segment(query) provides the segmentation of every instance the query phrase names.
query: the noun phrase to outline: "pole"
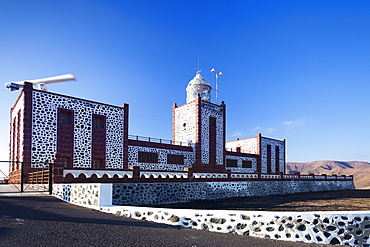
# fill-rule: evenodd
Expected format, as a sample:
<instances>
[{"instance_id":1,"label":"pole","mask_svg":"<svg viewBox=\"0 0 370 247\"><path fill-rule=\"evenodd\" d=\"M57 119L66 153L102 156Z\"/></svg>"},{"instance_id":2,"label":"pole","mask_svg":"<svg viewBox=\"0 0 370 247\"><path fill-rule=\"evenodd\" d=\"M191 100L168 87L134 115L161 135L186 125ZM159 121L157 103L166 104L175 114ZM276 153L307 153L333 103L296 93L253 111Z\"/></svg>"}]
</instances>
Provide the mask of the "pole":
<instances>
[{"instance_id":1,"label":"pole","mask_svg":"<svg viewBox=\"0 0 370 247\"><path fill-rule=\"evenodd\" d=\"M21 162L21 182L20 180L21 184L21 191L19 192L23 193L24 191L24 162Z\"/></svg>"},{"instance_id":2,"label":"pole","mask_svg":"<svg viewBox=\"0 0 370 247\"><path fill-rule=\"evenodd\" d=\"M216 72L216 104L218 104L218 75Z\"/></svg>"},{"instance_id":3,"label":"pole","mask_svg":"<svg viewBox=\"0 0 370 247\"><path fill-rule=\"evenodd\" d=\"M49 195L52 195L52 165L54 164L50 163L49 164L49 172L48 170L49 174L48 179Z\"/></svg>"},{"instance_id":4,"label":"pole","mask_svg":"<svg viewBox=\"0 0 370 247\"><path fill-rule=\"evenodd\" d=\"M217 72L213 67L210 72L213 73L215 73L216 79L216 104L218 104L218 78L219 76L223 76L222 72L217 73Z\"/></svg>"}]
</instances>

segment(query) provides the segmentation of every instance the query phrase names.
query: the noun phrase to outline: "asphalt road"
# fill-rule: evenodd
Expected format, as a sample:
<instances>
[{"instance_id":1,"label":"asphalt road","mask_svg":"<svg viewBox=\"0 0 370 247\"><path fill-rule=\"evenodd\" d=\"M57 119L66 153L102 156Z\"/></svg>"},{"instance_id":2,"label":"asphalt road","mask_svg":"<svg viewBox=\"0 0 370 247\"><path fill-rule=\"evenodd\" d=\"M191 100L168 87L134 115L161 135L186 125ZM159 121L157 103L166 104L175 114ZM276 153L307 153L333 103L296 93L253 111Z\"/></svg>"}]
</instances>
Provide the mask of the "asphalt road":
<instances>
[{"instance_id":1,"label":"asphalt road","mask_svg":"<svg viewBox=\"0 0 370 247\"><path fill-rule=\"evenodd\" d=\"M34 193L8 193L0 189L0 246L22 247L43 246L192 246L196 247L205 246L287 246L323 246L325 245L308 244L280 241L228 234L217 233L176 227L136 220L81 207L66 203L46 194Z\"/></svg>"}]
</instances>

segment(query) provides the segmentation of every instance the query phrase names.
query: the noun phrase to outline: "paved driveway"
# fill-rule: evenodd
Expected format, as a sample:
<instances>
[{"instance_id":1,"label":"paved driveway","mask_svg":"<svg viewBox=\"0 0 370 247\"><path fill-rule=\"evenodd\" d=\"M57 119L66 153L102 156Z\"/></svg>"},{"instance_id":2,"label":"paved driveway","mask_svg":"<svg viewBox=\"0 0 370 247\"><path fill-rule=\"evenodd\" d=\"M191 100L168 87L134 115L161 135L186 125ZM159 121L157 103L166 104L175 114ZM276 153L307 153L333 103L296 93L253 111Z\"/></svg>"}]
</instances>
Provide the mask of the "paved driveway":
<instances>
[{"instance_id":1,"label":"paved driveway","mask_svg":"<svg viewBox=\"0 0 370 247\"><path fill-rule=\"evenodd\" d=\"M215 233L204 231L180 228L143 221L139 221L110 214L65 203L45 193L26 192L21 195L16 189L11 192L0 185L0 246L80 246L198 246L288 246L325 246L319 245L279 241L227 234Z\"/></svg>"}]
</instances>

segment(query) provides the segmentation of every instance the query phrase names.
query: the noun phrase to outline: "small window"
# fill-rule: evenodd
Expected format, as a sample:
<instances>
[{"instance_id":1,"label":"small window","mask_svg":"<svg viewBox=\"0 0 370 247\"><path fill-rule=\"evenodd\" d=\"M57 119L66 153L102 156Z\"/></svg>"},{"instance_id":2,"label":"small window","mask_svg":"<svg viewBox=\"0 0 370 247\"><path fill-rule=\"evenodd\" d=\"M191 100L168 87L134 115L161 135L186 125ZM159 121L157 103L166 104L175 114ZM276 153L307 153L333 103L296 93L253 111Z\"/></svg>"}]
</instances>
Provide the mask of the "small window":
<instances>
[{"instance_id":1,"label":"small window","mask_svg":"<svg viewBox=\"0 0 370 247\"><path fill-rule=\"evenodd\" d=\"M158 153L143 152L139 152L138 155L138 162L147 163L158 163Z\"/></svg>"},{"instance_id":2,"label":"small window","mask_svg":"<svg viewBox=\"0 0 370 247\"><path fill-rule=\"evenodd\" d=\"M241 147L236 147L236 152L240 153L241 151Z\"/></svg>"},{"instance_id":3,"label":"small window","mask_svg":"<svg viewBox=\"0 0 370 247\"><path fill-rule=\"evenodd\" d=\"M275 146L275 161L276 171L280 169L279 166L279 162L280 158L279 160L280 156L279 158L280 154L280 151L279 146Z\"/></svg>"},{"instance_id":4,"label":"small window","mask_svg":"<svg viewBox=\"0 0 370 247\"><path fill-rule=\"evenodd\" d=\"M267 173L270 174L272 173L271 164L272 166L271 161L271 157L272 159L271 154L271 145L267 145Z\"/></svg>"},{"instance_id":5,"label":"small window","mask_svg":"<svg viewBox=\"0 0 370 247\"><path fill-rule=\"evenodd\" d=\"M93 115L93 127L96 128L104 128L105 124L105 120L104 116Z\"/></svg>"},{"instance_id":6,"label":"small window","mask_svg":"<svg viewBox=\"0 0 370 247\"><path fill-rule=\"evenodd\" d=\"M104 160L102 159L94 158L93 161L92 168L96 169L100 169L104 168Z\"/></svg>"},{"instance_id":7,"label":"small window","mask_svg":"<svg viewBox=\"0 0 370 247\"><path fill-rule=\"evenodd\" d=\"M167 157L167 163L170 164L178 164L183 165L184 163L184 157L185 156L181 155L168 154Z\"/></svg>"},{"instance_id":8,"label":"small window","mask_svg":"<svg viewBox=\"0 0 370 247\"><path fill-rule=\"evenodd\" d=\"M72 112L70 111L64 110L60 110L59 115L59 123L67 124L71 124L72 120Z\"/></svg>"},{"instance_id":9,"label":"small window","mask_svg":"<svg viewBox=\"0 0 370 247\"><path fill-rule=\"evenodd\" d=\"M215 129L216 125L216 118L214 117L210 117L209 120L209 125L210 127L214 127Z\"/></svg>"},{"instance_id":10,"label":"small window","mask_svg":"<svg viewBox=\"0 0 370 247\"><path fill-rule=\"evenodd\" d=\"M60 157L61 161L62 160L64 168L72 168L72 159L69 157Z\"/></svg>"},{"instance_id":11,"label":"small window","mask_svg":"<svg viewBox=\"0 0 370 247\"><path fill-rule=\"evenodd\" d=\"M242 163L242 168L252 168L252 161L243 160Z\"/></svg>"},{"instance_id":12,"label":"small window","mask_svg":"<svg viewBox=\"0 0 370 247\"><path fill-rule=\"evenodd\" d=\"M237 167L237 160L229 159L227 159L226 162L226 167Z\"/></svg>"}]
</instances>

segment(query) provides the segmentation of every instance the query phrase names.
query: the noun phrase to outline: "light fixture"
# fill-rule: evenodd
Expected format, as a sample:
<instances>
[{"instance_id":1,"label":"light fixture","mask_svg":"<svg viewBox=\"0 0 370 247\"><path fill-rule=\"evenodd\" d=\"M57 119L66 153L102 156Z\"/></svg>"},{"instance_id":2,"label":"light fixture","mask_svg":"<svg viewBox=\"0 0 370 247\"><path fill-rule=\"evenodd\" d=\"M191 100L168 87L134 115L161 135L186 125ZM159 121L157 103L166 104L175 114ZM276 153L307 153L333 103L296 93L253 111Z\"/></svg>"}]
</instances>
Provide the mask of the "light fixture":
<instances>
[{"instance_id":1,"label":"light fixture","mask_svg":"<svg viewBox=\"0 0 370 247\"><path fill-rule=\"evenodd\" d=\"M221 72L217 73L215 69L213 67L210 72L213 73L215 73L216 79L216 104L218 104L218 78L219 76L223 76L223 73Z\"/></svg>"}]
</instances>

